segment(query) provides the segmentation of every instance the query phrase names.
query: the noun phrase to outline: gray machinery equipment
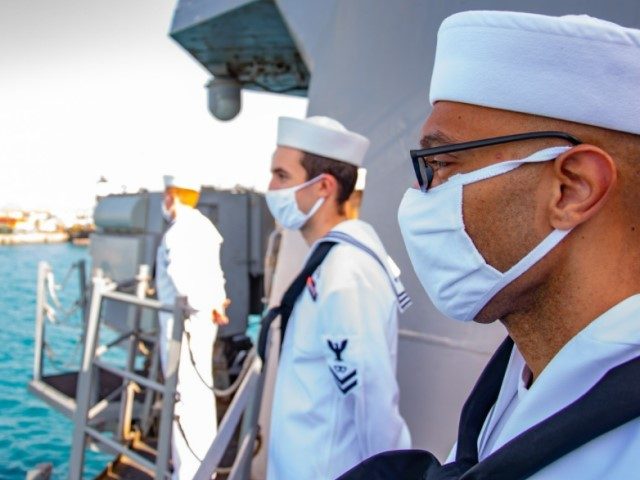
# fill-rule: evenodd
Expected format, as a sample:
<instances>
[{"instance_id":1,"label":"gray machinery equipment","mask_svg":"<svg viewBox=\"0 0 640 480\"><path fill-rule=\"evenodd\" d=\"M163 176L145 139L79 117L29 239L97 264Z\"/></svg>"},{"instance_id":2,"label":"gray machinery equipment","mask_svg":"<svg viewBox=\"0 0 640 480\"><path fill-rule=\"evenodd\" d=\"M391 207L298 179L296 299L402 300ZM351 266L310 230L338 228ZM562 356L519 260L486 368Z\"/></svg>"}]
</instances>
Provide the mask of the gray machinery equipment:
<instances>
[{"instance_id":1,"label":"gray machinery equipment","mask_svg":"<svg viewBox=\"0 0 640 480\"><path fill-rule=\"evenodd\" d=\"M268 234L274 229L274 224L261 194L246 190L220 190L204 187L197 208L215 224L224 239L221 251L221 264L225 274L227 295L233 300L227 312L231 322L219 330L219 338L228 338L246 331L248 315L262 313L263 261ZM141 264L149 265L153 273L157 248L167 226L161 215L162 192L112 195L103 198L96 207L94 218L97 230L91 237L91 258L94 269L99 268L106 277L121 285L119 289L131 293L135 287L132 281ZM126 331L135 309L118 302L106 302L104 315L105 324L118 331ZM155 320L150 311L142 318L142 326L152 330Z\"/></svg>"}]
</instances>

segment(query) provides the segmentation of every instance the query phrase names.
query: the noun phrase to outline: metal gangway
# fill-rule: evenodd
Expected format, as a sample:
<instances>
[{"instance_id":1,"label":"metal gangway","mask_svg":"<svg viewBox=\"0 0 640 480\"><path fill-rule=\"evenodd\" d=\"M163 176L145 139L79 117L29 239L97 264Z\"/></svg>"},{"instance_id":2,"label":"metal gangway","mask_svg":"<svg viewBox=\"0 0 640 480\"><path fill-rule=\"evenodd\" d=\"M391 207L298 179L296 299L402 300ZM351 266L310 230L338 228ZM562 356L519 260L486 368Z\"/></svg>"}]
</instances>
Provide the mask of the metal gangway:
<instances>
[{"instance_id":1,"label":"metal gangway","mask_svg":"<svg viewBox=\"0 0 640 480\"><path fill-rule=\"evenodd\" d=\"M44 262L39 266L34 365L34 377L28 388L74 421L71 458L69 465L69 479L76 480L83 477L85 449L89 445L123 458L148 478L164 479L171 478L170 458L172 428L180 352L183 335L183 322L174 322L169 345L166 373L162 379L160 374L156 331L150 333L141 328L142 310L173 312L174 318L186 319L192 314L185 297L177 297L175 305L165 305L155 299L146 297L149 285L149 268L141 265L134 294L117 291L117 284L99 273L92 280L91 297L83 332L83 352L74 395L65 394L48 384L42 370L46 316L51 307L47 302L46 285L51 273L49 265ZM216 396L227 396L233 394L233 398L219 426L217 434L194 478L205 480L214 476L230 444L237 438L238 446L233 465L224 472L230 480L248 479L257 435L257 418L263 381L261 361L252 348L247 356L240 375L234 384L225 391L216 391ZM99 343L105 301L119 302L136 308L129 330L106 344ZM115 346L124 344L126 352L125 362L114 362L105 359L105 353ZM154 446L145 445L143 451L139 447L155 421L157 440ZM118 380L119 386L106 393L100 391L100 385L105 375ZM147 358L146 368L140 371L136 361L142 351ZM109 428L111 422L118 426Z\"/></svg>"}]
</instances>

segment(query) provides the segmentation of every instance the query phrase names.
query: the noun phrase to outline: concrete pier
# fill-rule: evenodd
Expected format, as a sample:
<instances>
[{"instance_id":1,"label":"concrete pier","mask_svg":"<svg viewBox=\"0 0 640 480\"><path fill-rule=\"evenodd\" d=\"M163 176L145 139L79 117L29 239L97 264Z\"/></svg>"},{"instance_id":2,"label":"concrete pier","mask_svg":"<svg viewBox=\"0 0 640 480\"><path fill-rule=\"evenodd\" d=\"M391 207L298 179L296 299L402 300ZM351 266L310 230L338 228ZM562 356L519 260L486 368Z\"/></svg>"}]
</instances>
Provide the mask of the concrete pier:
<instances>
[{"instance_id":1,"label":"concrete pier","mask_svg":"<svg viewBox=\"0 0 640 480\"><path fill-rule=\"evenodd\" d=\"M69 235L65 232L55 232L51 233L41 232L30 232L27 233L0 234L0 245L15 245L28 244L51 243L60 243L68 241Z\"/></svg>"}]
</instances>

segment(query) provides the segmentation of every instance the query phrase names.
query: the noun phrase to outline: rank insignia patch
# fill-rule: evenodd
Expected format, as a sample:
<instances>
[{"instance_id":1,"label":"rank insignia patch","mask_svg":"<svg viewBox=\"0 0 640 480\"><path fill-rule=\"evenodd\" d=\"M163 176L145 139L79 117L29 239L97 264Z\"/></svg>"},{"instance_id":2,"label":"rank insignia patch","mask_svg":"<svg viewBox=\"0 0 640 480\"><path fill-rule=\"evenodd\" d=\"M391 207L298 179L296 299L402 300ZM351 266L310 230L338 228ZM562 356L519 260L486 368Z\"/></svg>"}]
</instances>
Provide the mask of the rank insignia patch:
<instances>
[{"instance_id":1,"label":"rank insignia patch","mask_svg":"<svg viewBox=\"0 0 640 480\"><path fill-rule=\"evenodd\" d=\"M345 395L358 385L357 369L344 360L343 355L348 345L348 339L343 339L335 341L328 339L326 341L328 347L336 358L329 361L329 369L334 379L339 390Z\"/></svg>"},{"instance_id":2,"label":"rank insignia patch","mask_svg":"<svg viewBox=\"0 0 640 480\"><path fill-rule=\"evenodd\" d=\"M358 381L356 368L350 367L343 362L331 361L329 367L330 371L334 379L339 390L345 395L355 387L357 386Z\"/></svg>"}]
</instances>

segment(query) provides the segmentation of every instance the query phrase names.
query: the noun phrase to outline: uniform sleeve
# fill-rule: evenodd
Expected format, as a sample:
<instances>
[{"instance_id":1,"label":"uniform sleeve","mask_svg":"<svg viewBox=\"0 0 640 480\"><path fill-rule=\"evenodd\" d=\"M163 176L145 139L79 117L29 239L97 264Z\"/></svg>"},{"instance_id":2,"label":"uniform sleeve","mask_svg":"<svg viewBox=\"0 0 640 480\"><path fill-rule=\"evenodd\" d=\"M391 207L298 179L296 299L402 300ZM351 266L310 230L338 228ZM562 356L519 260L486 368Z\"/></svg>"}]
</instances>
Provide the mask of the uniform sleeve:
<instances>
[{"instance_id":1,"label":"uniform sleeve","mask_svg":"<svg viewBox=\"0 0 640 480\"><path fill-rule=\"evenodd\" d=\"M397 333L396 305L388 300L388 296L374 295L354 282L353 286L330 293L320 307L324 332L322 340L326 345L327 373L331 377L342 406L352 415L361 457L366 458L381 451L410 447L409 433L398 409L399 394L395 373L395 349Z\"/></svg>"},{"instance_id":2,"label":"uniform sleeve","mask_svg":"<svg viewBox=\"0 0 640 480\"><path fill-rule=\"evenodd\" d=\"M222 238L215 230L215 235L212 236L208 242L209 247L208 249L210 257L209 264L211 267L204 275L207 283L204 287L204 292L211 300L212 304L212 308L220 309L227 296L225 287L226 282L223 270L221 264L221 254Z\"/></svg>"},{"instance_id":3,"label":"uniform sleeve","mask_svg":"<svg viewBox=\"0 0 640 480\"><path fill-rule=\"evenodd\" d=\"M220 264L220 237L194 232L189 235L174 236L167 243L167 273L174 284L179 295L186 295L191 307L208 315L213 308L219 308L226 297L224 276Z\"/></svg>"}]
</instances>

